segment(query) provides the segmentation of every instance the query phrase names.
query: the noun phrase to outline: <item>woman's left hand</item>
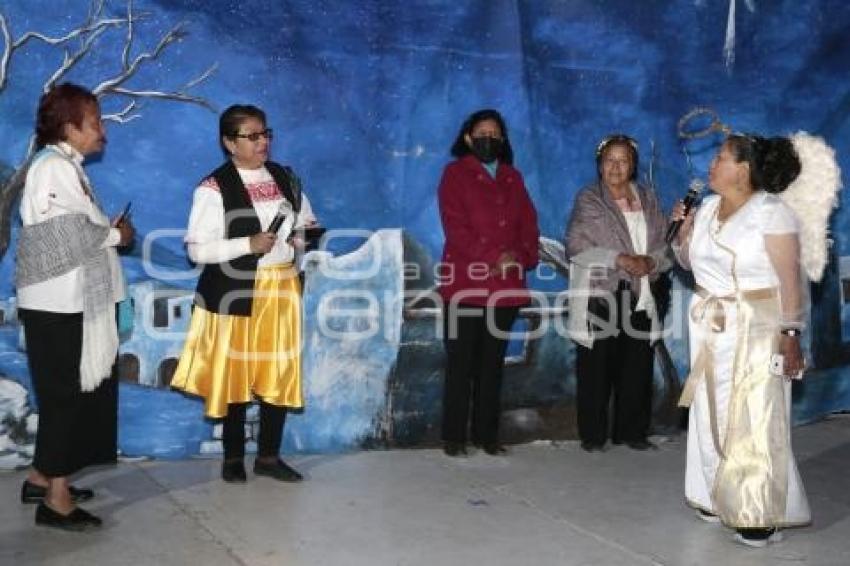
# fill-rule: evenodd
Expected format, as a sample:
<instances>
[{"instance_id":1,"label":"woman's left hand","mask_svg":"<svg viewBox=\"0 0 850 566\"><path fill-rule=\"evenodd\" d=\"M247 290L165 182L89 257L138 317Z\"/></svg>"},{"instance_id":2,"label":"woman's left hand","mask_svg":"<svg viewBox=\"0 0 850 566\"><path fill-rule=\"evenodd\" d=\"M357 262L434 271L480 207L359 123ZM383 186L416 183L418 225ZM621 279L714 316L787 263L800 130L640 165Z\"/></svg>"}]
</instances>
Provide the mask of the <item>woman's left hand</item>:
<instances>
[{"instance_id":1,"label":"woman's left hand","mask_svg":"<svg viewBox=\"0 0 850 566\"><path fill-rule=\"evenodd\" d=\"M129 216L119 217L115 218L112 222L112 226L118 229L120 234L120 238L119 247L125 247L131 244L135 237L135 229Z\"/></svg>"},{"instance_id":2,"label":"woman's left hand","mask_svg":"<svg viewBox=\"0 0 850 566\"><path fill-rule=\"evenodd\" d=\"M637 265L637 271L633 275L640 277L650 275L655 267L655 260L651 257L647 255L637 255L633 257L635 257Z\"/></svg>"},{"instance_id":3,"label":"woman's left hand","mask_svg":"<svg viewBox=\"0 0 850 566\"><path fill-rule=\"evenodd\" d=\"M784 357L784 363L783 372L786 377L793 379L801 379L803 371L805 368L805 362L801 348L799 335L792 336L780 334L779 351Z\"/></svg>"},{"instance_id":4,"label":"woman's left hand","mask_svg":"<svg viewBox=\"0 0 850 566\"><path fill-rule=\"evenodd\" d=\"M506 251L501 253L495 266L491 268L490 273L491 276L499 276L503 278L506 277L508 272L512 269L516 269L520 273L524 272L522 266L517 260L513 252L509 251Z\"/></svg>"},{"instance_id":5,"label":"woman's left hand","mask_svg":"<svg viewBox=\"0 0 850 566\"><path fill-rule=\"evenodd\" d=\"M291 246L297 250L302 251L306 248L306 241L302 237L294 235L290 235L287 239L287 241Z\"/></svg>"},{"instance_id":6,"label":"woman's left hand","mask_svg":"<svg viewBox=\"0 0 850 566\"><path fill-rule=\"evenodd\" d=\"M649 256L643 255L635 255L622 253L617 256L616 263L617 267L625 271L630 275L636 277L642 277L651 273L655 265L654 259Z\"/></svg>"}]
</instances>

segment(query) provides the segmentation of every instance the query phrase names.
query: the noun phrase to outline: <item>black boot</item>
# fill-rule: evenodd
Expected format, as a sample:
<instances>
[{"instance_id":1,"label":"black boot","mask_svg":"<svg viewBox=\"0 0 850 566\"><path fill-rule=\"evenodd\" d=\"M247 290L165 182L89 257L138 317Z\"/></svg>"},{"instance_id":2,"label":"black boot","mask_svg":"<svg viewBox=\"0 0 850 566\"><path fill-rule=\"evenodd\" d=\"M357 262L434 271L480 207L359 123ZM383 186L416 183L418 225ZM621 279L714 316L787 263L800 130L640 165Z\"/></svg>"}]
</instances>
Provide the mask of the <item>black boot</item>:
<instances>
[{"instance_id":1,"label":"black boot","mask_svg":"<svg viewBox=\"0 0 850 566\"><path fill-rule=\"evenodd\" d=\"M243 459L228 459L223 461L221 474L222 480L229 483L245 483L247 480Z\"/></svg>"},{"instance_id":2,"label":"black boot","mask_svg":"<svg viewBox=\"0 0 850 566\"><path fill-rule=\"evenodd\" d=\"M467 455L465 444L460 442L448 441L444 442L443 450L446 455L452 457L458 457Z\"/></svg>"},{"instance_id":3,"label":"black boot","mask_svg":"<svg viewBox=\"0 0 850 566\"><path fill-rule=\"evenodd\" d=\"M495 443L487 443L480 445L480 448L487 454L491 456L502 456L507 454L507 449L503 446L497 442Z\"/></svg>"}]
</instances>

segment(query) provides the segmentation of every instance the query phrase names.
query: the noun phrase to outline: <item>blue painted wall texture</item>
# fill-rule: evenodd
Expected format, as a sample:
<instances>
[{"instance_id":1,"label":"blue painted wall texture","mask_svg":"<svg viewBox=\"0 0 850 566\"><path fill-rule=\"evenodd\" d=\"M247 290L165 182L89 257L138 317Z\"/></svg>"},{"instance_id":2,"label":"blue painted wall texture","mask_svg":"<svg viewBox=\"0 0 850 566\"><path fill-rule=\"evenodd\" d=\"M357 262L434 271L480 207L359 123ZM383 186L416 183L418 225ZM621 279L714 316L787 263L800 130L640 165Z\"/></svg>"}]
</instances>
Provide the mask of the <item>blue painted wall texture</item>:
<instances>
[{"instance_id":1,"label":"blue painted wall texture","mask_svg":"<svg viewBox=\"0 0 850 566\"><path fill-rule=\"evenodd\" d=\"M109 145L103 158L88 168L106 209L115 212L132 199L137 230L148 237L155 270L145 269L140 248L124 260L137 303L166 295L166 319L150 325L137 310L134 331L121 348L136 384L122 387L121 445L124 451L175 457L214 449L214 427L201 419L201 403L166 390L168 371L180 344L186 294L195 284L180 242L196 182L222 160L217 140L217 112L236 102L263 106L276 133L272 156L295 167L324 226L382 233L351 233L328 244L334 256L315 260L353 265L370 259L375 241L386 247L381 275L354 282L334 281L312 271L305 303L308 408L287 426L286 449L309 451L336 450L375 444L418 444L433 437L439 414L441 350L438 336L424 318L403 308L403 259L415 247L416 261L428 271L443 245L434 191L461 120L476 108L496 107L506 115L517 162L539 211L541 234L559 240L576 191L594 177L594 146L611 131L627 132L640 142L643 176L652 164L653 181L667 209L684 190L691 176L704 176L720 138L708 137L683 145L676 133L677 120L694 106L709 105L734 129L774 135L804 130L821 135L836 149L842 169L850 171L850 4L840 0L736 2L734 63L723 54L730 0L539 0L436 0L413 2L290 0L136 0L132 6L146 17L135 23L130 58L153 49L168 29L185 20L184 34L121 86L132 91L180 92L208 103L140 96L133 120L108 125ZM850 407L850 215L846 190L833 217L833 261L823 284L815 288L811 348L818 365L794 399L798 422ZM13 51L0 92L0 182L25 159L37 100L47 79L62 65L63 49L34 40ZM528 409L537 405L548 435L569 420L573 378L571 344L546 334L506 383L509 413L520 428L529 424ZM0 10L13 42L31 30L59 38L84 23L91 4L86 0L6 0ZM377 318L381 337L357 345L313 332L326 293L336 290L379 292L379 306L347 305ZM106 27L86 55L62 78L92 87L120 72L126 25ZM0 334L4 342L0 371L10 378L29 385L13 327ZM13 326L13 252L0 262L0 294L8 326ZM567 284L549 272L534 276L534 288L551 294ZM680 374L687 369L687 350L681 337L667 344ZM132 98L117 93L101 99L105 113L122 111ZM107 0L102 18L126 18L126 2ZM153 344L145 328L171 332L167 341ZM213 73L184 91L184 86L215 65ZM660 375L656 390L663 399L669 386ZM83 45L73 39L66 45L72 53ZM427 288L429 279L406 285ZM355 323L335 320L336 329ZM690 171L682 148L693 158Z\"/></svg>"}]
</instances>

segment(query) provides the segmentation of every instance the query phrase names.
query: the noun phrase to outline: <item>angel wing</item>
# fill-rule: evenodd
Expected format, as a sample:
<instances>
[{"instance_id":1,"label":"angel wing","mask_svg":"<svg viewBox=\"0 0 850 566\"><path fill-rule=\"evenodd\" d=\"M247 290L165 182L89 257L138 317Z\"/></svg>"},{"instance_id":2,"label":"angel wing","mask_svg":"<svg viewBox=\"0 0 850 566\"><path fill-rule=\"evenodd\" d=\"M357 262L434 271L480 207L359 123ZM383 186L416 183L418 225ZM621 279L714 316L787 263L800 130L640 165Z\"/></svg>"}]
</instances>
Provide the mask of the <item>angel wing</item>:
<instances>
[{"instance_id":1,"label":"angel wing","mask_svg":"<svg viewBox=\"0 0 850 566\"><path fill-rule=\"evenodd\" d=\"M801 256L803 267L810 280L817 281L821 279L827 259L828 233L828 222L832 209L836 207L838 200L837 195L842 186L840 169L835 158L835 152L822 138L802 131L789 136L801 162L801 170L796 180L779 195L786 204L794 210L800 223L800 234Z\"/></svg>"}]
</instances>

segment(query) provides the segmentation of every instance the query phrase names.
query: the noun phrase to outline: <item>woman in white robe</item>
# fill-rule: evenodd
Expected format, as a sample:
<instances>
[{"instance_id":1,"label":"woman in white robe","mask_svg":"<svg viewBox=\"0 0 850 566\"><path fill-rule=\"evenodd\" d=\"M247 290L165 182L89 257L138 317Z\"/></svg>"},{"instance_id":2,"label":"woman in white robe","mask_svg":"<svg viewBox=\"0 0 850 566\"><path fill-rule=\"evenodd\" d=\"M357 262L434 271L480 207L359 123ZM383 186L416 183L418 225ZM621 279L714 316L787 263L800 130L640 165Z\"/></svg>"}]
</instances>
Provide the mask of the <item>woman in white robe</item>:
<instances>
[{"instance_id":1,"label":"woman in white robe","mask_svg":"<svg viewBox=\"0 0 850 566\"><path fill-rule=\"evenodd\" d=\"M691 374L686 383L681 405L690 405L685 491L687 500L701 518L735 528L737 541L757 548L780 539L780 528L810 523L810 511L791 448L790 429L791 379L801 377L804 365L800 336L806 310L798 234L798 221L793 211L777 196L798 176L801 166L789 139L733 135L724 144L710 167L709 184L716 194L706 198L701 207L687 216L674 249L681 264L693 271L697 287L690 306ZM673 220L683 218L681 205L674 213Z\"/></svg>"}]
</instances>

